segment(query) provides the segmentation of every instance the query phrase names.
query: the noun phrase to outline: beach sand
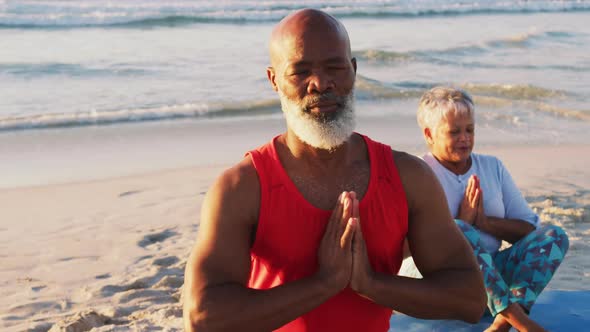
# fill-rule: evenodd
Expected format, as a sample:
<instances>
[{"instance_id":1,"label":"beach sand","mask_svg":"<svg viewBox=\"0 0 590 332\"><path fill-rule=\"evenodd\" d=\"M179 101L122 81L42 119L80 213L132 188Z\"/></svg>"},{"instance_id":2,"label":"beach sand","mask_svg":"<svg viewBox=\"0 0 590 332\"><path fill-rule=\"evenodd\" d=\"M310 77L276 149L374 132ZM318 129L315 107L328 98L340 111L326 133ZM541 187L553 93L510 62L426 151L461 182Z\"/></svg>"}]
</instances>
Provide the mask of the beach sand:
<instances>
[{"instance_id":1,"label":"beach sand","mask_svg":"<svg viewBox=\"0 0 590 332\"><path fill-rule=\"evenodd\" d=\"M3 221L0 230L0 331L86 331L94 327L94 331L160 330L182 331L181 289L186 259L194 243L199 226L199 210L206 191L218 175L233 163L222 159L213 159L196 166L146 172L94 180L0 189ZM482 146L476 152L494 154L502 159L533 208L540 214L543 222L562 226L569 235L571 244L566 259L547 288L565 290L589 290L590 283L590 144L562 144L543 146ZM254 147L271 138L277 127L266 126L246 144L231 147L225 143L227 153L236 154L232 160L239 160L246 146ZM364 126L363 131L395 147L396 136L382 127ZM420 153L419 145L401 144L412 153ZM242 139L236 135L228 138L231 143ZM199 135L208 135L216 129L211 128ZM405 139L416 141L414 136Z\"/></svg>"}]
</instances>

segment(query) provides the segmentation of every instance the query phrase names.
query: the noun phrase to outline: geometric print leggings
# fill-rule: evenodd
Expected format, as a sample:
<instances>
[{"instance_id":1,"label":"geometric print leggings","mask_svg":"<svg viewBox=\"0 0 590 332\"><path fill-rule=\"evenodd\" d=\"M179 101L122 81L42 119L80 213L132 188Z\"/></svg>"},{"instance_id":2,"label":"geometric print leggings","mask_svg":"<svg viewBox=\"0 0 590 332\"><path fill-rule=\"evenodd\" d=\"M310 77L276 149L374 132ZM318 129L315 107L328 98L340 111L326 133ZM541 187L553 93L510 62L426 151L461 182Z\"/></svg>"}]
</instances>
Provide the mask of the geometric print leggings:
<instances>
[{"instance_id":1,"label":"geometric print leggings","mask_svg":"<svg viewBox=\"0 0 590 332\"><path fill-rule=\"evenodd\" d=\"M538 228L508 248L491 255L481 246L479 232L470 225L457 219L455 221L471 245L473 249L482 273L488 299L488 309L494 317L513 303L519 303L528 313L536 299L548 283L564 258L569 246L569 241L567 235L560 227L551 225Z\"/></svg>"}]
</instances>

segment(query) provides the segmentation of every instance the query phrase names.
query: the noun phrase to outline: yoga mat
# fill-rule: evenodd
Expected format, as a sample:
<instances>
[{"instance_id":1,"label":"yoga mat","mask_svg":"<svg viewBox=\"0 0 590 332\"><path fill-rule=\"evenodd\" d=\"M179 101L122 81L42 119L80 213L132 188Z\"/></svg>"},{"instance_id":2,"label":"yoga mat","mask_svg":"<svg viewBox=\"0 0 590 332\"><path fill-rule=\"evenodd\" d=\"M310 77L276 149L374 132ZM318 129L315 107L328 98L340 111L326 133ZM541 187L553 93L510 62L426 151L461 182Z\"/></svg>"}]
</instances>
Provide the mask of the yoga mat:
<instances>
[{"instance_id":1,"label":"yoga mat","mask_svg":"<svg viewBox=\"0 0 590 332\"><path fill-rule=\"evenodd\" d=\"M531 317L542 326L546 329L553 332L590 331L590 291L573 291L549 290L542 292L531 311ZM447 320L425 320L413 318L400 313L395 313L392 317L390 323L390 332L398 331L409 332L421 332L425 331L450 332L456 331L469 332L480 332L486 329L493 320L491 316L484 316L478 324L469 324L461 321Z\"/></svg>"}]
</instances>

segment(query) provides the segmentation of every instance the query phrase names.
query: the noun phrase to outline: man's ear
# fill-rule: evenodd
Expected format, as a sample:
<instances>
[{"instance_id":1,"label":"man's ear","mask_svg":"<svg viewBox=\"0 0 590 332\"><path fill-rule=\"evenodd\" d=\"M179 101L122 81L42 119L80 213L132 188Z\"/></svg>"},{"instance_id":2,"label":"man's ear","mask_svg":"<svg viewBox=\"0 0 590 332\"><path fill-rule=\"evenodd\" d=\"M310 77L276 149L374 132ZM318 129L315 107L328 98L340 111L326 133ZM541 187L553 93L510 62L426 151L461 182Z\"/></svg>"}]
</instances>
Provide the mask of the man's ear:
<instances>
[{"instance_id":1,"label":"man's ear","mask_svg":"<svg viewBox=\"0 0 590 332\"><path fill-rule=\"evenodd\" d=\"M356 58L353 57L351 60L352 65L355 73L356 75L357 69L357 63Z\"/></svg>"},{"instance_id":2,"label":"man's ear","mask_svg":"<svg viewBox=\"0 0 590 332\"><path fill-rule=\"evenodd\" d=\"M426 141L430 146L431 144L432 146L433 142L432 132L430 128L424 128L423 130L423 134Z\"/></svg>"},{"instance_id":3,"label":"man's ear","mask_svg":"<svg viewBox=\"0 0 590 332\"><path fill-rule=\"evenodd\" d=\"M278 88L275 79L276 78L275 71L273 67L269 66L266 70L267 71L267 75L269 82L270 82L273 89L273 90L278 91Z\"/></svg>"}]
</instances>

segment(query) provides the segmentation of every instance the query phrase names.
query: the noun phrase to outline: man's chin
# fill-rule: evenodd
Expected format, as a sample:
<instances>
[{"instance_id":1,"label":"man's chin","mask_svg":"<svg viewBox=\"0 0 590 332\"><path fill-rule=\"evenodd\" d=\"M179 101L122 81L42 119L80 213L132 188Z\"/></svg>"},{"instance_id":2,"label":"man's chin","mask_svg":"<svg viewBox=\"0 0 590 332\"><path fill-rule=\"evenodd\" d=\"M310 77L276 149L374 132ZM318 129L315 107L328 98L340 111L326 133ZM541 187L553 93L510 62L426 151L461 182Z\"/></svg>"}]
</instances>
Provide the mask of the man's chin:
<instances>
[{"instance_id":1,"label":"man's chin","mask_svg":"<svg viewBox=\"0 0 590 332\"><path fill-rule=\"evenodd\" d=\"M329 121L322 121L308 117L306 121L301 119L291 119L295 120L288 124L292 131L301 141L314 148L326 150L334 150L348 140L353 131L354 125L352 124L348 125L338 124L337 119Z\"/></svg>"},{"instance_id":2,"label":"man's chin","mask_svg":"<svg viewBox=\"0 0 590 332\"><path fill-rule=\"evenodd\" d=\"M312 117L317 121L324 123L337 120L344 110L340 107L332 111L315 111L317 110L308 111L307 113L311 117Z\"/></svg>"},{"instance_id":3,"label":"man's chin","mask_svg":"<svg viewBox=\"0 0 590 332\"><path fill-rule=\"evenodd\" d=\"M354 115L352 105L346 103L342 104L338 103L334 111L326 112L322 112L322 107L307 108L291 101L287 98L281 95L281 106L287 121L288 126L291 130L301 141L314 148L326 150L334 150L348 140L354 129L355 125ZM323 110L329 110L332 108L328 107Z\"/></svg>"},{"instance_id":4,"label":"man's chin","mask_svg":"<svg viewBox=\"0 0 590 332\"><path fill-rule=\"evenodd\" d=\"M301 141L315 149L330 151L334 151L341 146L348 140L349 136L345 138L326 140L327 139L317 140L310 140L309 137L307 138L302 137L296 134L296 135Z\"/></svg>"}]
</instances>

